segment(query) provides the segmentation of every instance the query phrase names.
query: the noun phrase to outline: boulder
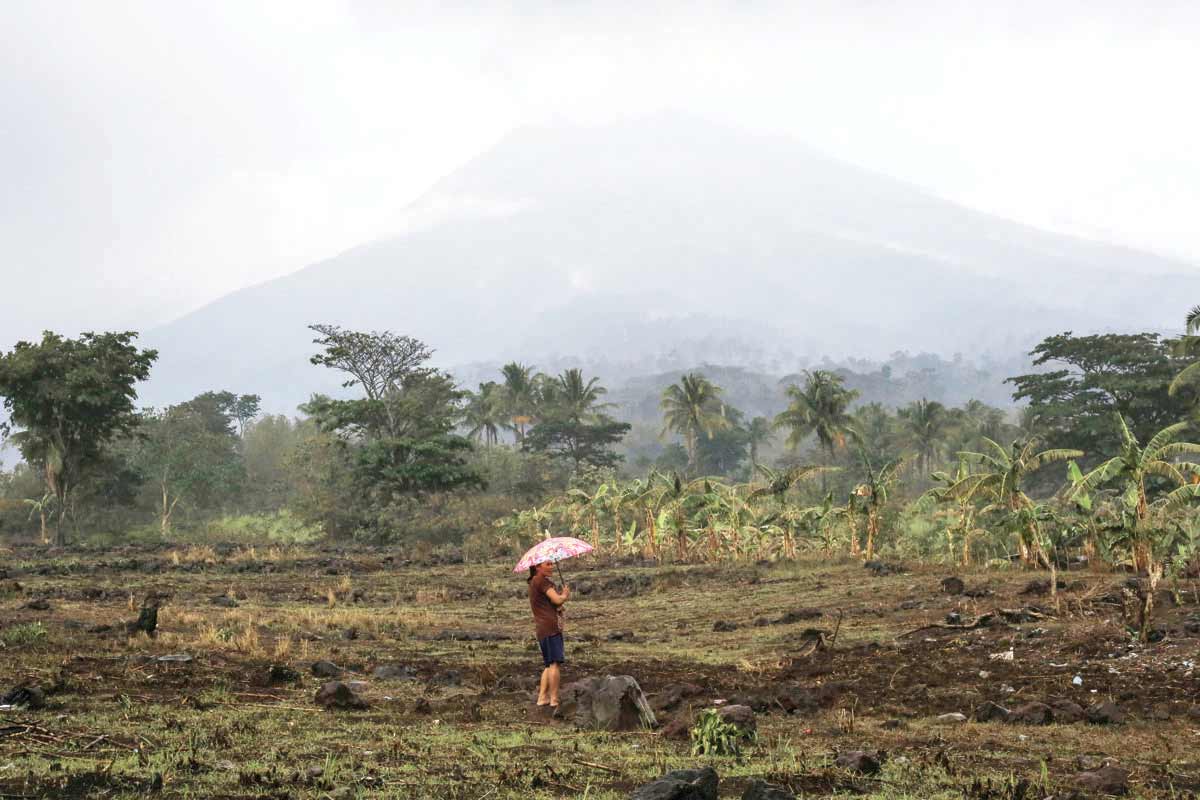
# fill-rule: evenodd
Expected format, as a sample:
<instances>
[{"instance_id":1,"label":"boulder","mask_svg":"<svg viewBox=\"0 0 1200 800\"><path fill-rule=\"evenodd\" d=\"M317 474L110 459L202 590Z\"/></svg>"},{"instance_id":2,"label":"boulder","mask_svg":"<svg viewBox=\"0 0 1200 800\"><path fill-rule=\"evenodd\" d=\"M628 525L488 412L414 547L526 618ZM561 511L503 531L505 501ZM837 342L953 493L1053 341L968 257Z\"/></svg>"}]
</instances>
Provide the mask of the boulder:
<instances>
[{"instance_id":1,"label":"boulder","mask_svg":"<svg viewBox=\"0 0 1200 800\"><path fill-rule=\"evenodd\" d=\"M24 686L15 688L0 696L0 705L19 707L34 710L44 707L45 703L45 695L43 690L36 686Z\"/></svg>"},{"instance_id":2,"label":"boulder","mask_svg":"<svg viewBox=\"0 0 1200 800\"><path fill-rule=\"evenodd\" d=\"M956 724L965 723L967 720L967 716L959 712L951 712L937 716L935 720L938 724Z\"/></svg>"},{"instance_id":3,"label":"boulder","mask_svg":"<svg viewBox=\"0 0 1200 800\"><path fill-rule=\"evenodd\" d=\"M653 707L658 710L672 711L682 705L685 699L700 695L703 691L700 687L694 684L685 683L681 684L671 684L654 696Z\"/></svg>"},{"instance_id":4,"label":"boulder","mask_svg":"<svg viewBox=\"0 0 1200 800\"><path fill-rule=\"evenodd\" d=\"M1072 701L1066 700L1054 700L1050 703L1053 713L1053 722L1057 724L1072 724L1082 721L1085 717L1085 712L1082 706Z\"/></svg>"},{"instance_id":5,"label":"boulder","mask_svg":"<svg viewBox=\"0 0 1200 800\"><path fill-rule=\"evenodd\" d=\"M285 683L294 683L300 681L300 673L288 666L275 664L270 666L267 676L267 681L270 684Z\"/></svg>"},{"instance_id":6,"label":"boulder","mask_svg":"<svg viewBox=\"0 0 1200 800\"><path fill-rule=\"evenodd\" d=\"M1054 711L1048 704L1037 702L1030 702L1011 710L1007 720L1008 722L1032 725L1048 725L1054 721Z\"/></svg>"},{"instance_id":7,"label":"boulder","mask_svg":"<svg viewBox=\"0 0 1200 800\"><path fill-rule=\"evenodd\" d=\"M317 677L328 678L335 678L343 675L343 670L335 664L326 660L320 660L312 664L310 669L313 675Z\"/></svg>"},{"instance_id":8,"label":"boulder","mask_svg":"<svg viewBox=\"0 0 1200 800\"><path fill-rule=\"evenodd\" d=\"M629 675L590 677L563 686L560 692L560 715L580 728L615 731L623 731L654 727L656 720L653 712L636 679Z\"/></svg>"},{"instance_id":9,"label":"boulder","mask_svg":"<svg viewBox=\"0 0 1200 800\"><path fill-rule=\"evenodd\" d=\"M756 734L757 726L754 710L746 705L735 704L723 706L715 709L723 721L736 727L741 734L747 738L752 737Z\"/></svg>"},{"instance_id":10,"label":"boulder","mask_svg":"<svg viewBox=\"0 0 1200 800\"><path fill-rule=\"evenodd\" d=\"M688 740L690 737L690 732L694 725L694 721L690 714L681 714L671 719L661 727L659 733L663 738L675 740Z\"/></svg>"},{"instance_id":11,"label":"boulder","mask_svg":"<svg viewBox=\"0 0 1200 800\"><path fill-rule=\"evenodd\" d=\"M701 769L681 770L673 770L657 780L635 789L629 800L717 800L718 794L719 776L710 766Z\"/></svg>"},{"instance_id":12,"label":"boulder","mask_svg":"<svg viewBox=\"0 0 1200 800\"><path fill-rule=\"evenodd\" d=\"M808 621L821 618L824 612L821 609L813 607L805 607L786 612L773 624L786 625L802 621Z\"/></svg>"},{"instance_id":13,"label":"boulder","mask_svg":"<svg viewBox=\"0 0 1200 800\"><path fill-rule=\"evenodd\" d=\"M1075 776L1074 783L1084 790L1104 795L1123 795L1127 793L1129 788L1128 783L1129 771L1112 765L1102 767L1093 771L1082 772Z\"/></svg>"},{"instance_id":14,"label":"boulder","mask_svg":"<svg viewBox=\"0 0 1200 800\"><path fill-rule=\"evenodd\" d=\"M965 583L960 577L953 576L942 579L941 584L941 588L942 592L952 595L961 595L965 590Z\"/></svg>"},{"instance_id":15,"label":"boulder","mask_svg":"<svg viewBox=\"0 0 1200 800\"><path fill-rule=\"evenodd\" d=\"M713 625L712 631L717 632L731 632L737 630L739 626L736 622L725 620L718 620Z\"/></svg>"},{"instance_id":16,"label":"boulder","mask_svg":"<svg viewBox=\"0 0 1200 800\"><path fill-rule=\"evenodd\" d=\"M372 673L372 678L376 680L389 680L412 681L418 679L415 670L411 667L406 665L390 664L376 666Z\"/></svg>"},{"instance_id":17,"label":"boulder","mask_svg":"<svg viewBox=\"0 0 1200 800\"><path fill-rule=\"evenodd\" d=\"M769 784L759 779L754 779L742 794L742 800L796 800L796 796L791 792L781 787Z\"/></svg>"},{"instance_id":18,"label":"boulder","mask_svg":"<svg viewBox=\"0 0 1200 800\"><path fill-rule=\"evenodd\" d=\"M30 610L45 611L50 610L51 606L48 600L44 598L36 598L24 604L23 608Z\"/></svg>"},{"instance_id":19,"label":"boulder","mask_svg":"<svg viewBox=\"0 0 1200 800\"><path fill-rule=\"evenodd\" d=\"M880 771L881 765L879 754L858 750L839 753L835 760L835 765L852 772L863 774L874 774Z\"/></svg>"},{"instance_id":20,"label":"boulder","mask_svg":"<svg viewBox=\"0 0 1200 800\"><path fill-rule=\"evenodd\" d=\"M982 723L998 721L1005 722L1009 719L1011 712L1006 708L990 701L986 701L975 708L974 717L976 721Z\"/></svg>"},{"instance_id":21,"label":"boulder","mask_svg":"<svg viewBox=\"0 0 1200 800\"><path fill-rule=\"evenodd\" d=\"M337 681L331 681L326 683L319 689L314 698L315 703L329 709L339 709L362 710L366 709L370 706L363 698L359 696L351 686L345 683Z\"/></svg>"},{"instance_id":22,"label":"boulder","mask_svg":"<svg viewBox=\"0 0 1200 800\"><path fill-rule=\"evenodd\" d=\"M226 595L218 595L211 598L211 604L219 607L230 608L235 608L239 606L239 604L237 600Z\"/></svg>"},{"instance_id":23,"label":"boulder","mask_svg":"<svg viewBox=\"0 0 1200 800\"><path fill-rule=\"evenodd\" d=\"M1096 703L1088 707L1085 713L1088 723L1100 725L1123 724L1128 716L1114 703L1106 701Z\"/></svg>"}]
</instances>

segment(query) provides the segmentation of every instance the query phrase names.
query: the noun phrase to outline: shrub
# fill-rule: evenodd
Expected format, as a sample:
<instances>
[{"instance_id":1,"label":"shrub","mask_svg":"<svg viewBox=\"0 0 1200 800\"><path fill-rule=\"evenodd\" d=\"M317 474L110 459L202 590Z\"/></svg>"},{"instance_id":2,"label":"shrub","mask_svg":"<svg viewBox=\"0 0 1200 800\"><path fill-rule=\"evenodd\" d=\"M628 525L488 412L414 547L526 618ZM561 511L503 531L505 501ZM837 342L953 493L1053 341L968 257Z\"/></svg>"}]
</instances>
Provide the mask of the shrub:
<instances>
[{"instance_id":1,"label":"shrub","mask_svg":"<svg viewBox=\"0 0 1200 800\"><path fill-rule=\"evenodd\" d=\"M740 756L742 743L753 740L753 734L744 731L736 725L726 720L715 709L706 709L699 717L696 725L691 731L692 755L713 755Z\"/></svg>"},{"instance_id":2,"label":"shrub","mask_svg":"<svg viewBox=\"0 0 1200 800\"><path fill-rule=\"evenodd\" d=\"M41 622L18 624L5 629L0 635L0 640L7 646L18 646L32 644L44 639L47 635L47 630Z\"/></svg>"},{"instance_id":3,"label":"shrub","mask_svg":"<svg viewBox=\"0 0 1200 800\"><path fill-rule=\"evenodd\" d=\"M286 509L270 514L227 516L216 519L207 524L204 531L204 538L211 541L290 544L308 544L319 540L325 534L319 525L305 522Z\"/></svg>"}]
</instances>

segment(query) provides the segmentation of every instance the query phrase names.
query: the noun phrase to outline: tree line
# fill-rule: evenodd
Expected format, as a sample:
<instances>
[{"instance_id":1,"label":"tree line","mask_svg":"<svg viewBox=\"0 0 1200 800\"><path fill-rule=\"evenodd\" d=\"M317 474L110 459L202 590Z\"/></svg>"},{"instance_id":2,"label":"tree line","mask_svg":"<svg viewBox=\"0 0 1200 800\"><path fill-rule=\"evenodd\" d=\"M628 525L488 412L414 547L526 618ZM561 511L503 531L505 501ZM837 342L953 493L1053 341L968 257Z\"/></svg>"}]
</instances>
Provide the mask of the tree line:
<instances>
[{"instance_id":1,"label":"tree line","mask_svg":"<svg viewBox=\"0 0 1200 800\"><path fill-rule=\"evenodd\" d=\"M685 374L656 397L662 421L651 458L643 451L628 461L630 424L621 420L599 379L572 367L552 376L515 361L499 367L497 378L465 391L449 373L431 366L432 349L413 337L315 324L313 364L340 372L348 397L311 396L297 417L262 415L257 395L214 390L165 409L136 408L136 385L147 378L158 353L137 348L134 333L85 334L73 340L50 333L0 356L0 393L9 419L2 431L21 453L24 463L0 476L0 531L36 531L59 542L98 530L170 537L181 526L216 528L214 535L262 529L280 537L355 536L378 541L412 538L457 541L482 532L517 506L543 506L548 500L651 475L676 476L681 487L701 478L744 487L747 495L801 473L814 477L801 505L809 519L836 495L859 497L870 551L885 515L879 510L901 498L910 504L941 490L946 498L983 497L982 464L1000 474L1019 461L1023 486L996 502L1025 507L1013 497L1051 496L1056 482L1038 469L1053 460L1070 460L1090 493L1114 478L1113 451L1158 444L1157 433L1170 428L1173 448L1143 479L1143 509L1167 484L1190 480L1188 468L1175 466L1196 409L1197 320L1192 314L1181 337L1165 340L1153 334L1059 335L1046 338L1031 354L1036 371L1010 378L1015 399L1025 404L1019 414L972 401L956 408L923 398L892 409L878 402L862 403L839 370L815 369L786 379L786 407L775 416L749 416L724 400L724 390L699 371ZM1053 442L1055 449L1025 452L1037 442Z\"/></svg>"}]
</instances>

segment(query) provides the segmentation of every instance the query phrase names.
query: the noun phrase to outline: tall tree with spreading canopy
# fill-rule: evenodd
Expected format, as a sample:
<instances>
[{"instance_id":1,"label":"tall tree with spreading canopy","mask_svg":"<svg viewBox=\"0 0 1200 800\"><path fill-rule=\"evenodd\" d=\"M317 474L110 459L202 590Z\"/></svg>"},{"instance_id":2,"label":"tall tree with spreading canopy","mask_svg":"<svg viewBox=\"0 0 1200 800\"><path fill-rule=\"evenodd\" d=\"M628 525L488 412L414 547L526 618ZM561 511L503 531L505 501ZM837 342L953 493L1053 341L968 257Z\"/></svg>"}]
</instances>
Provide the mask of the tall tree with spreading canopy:
<instances>
[{"instance_id":1,"label":"tall tree with spreading canopy","mask_svg":"<svg viewBox=\"0 0 1200 800\"><path fill-rule=\"evenodd\" d=\"M660 402L664 417L664 426L660 435L664 436L669 432L675 432L683 437L688 459L687 467L689 474L694 474L697 463L698 442L701 436L713 437L714 432L726 429L731 425L720 397L723 391L700 373L684 374L679 382L664 389Z\"/></svg>"},{"instance_id":2,"label":"tall tree with spreading canopy","mask_svg":"<svg viewBox=\"0 0 1200 800\"><path fill-rule=\"evenodd\" d=\"M1144 442L1164 427L1188 416L1192 404L1182 396L1171 396L1168 389L1187 361L1173 354L1171 345L1152 333L1076 336L1069 332L1044 339L1031 353L1035 366L1058 365L1059 369L1008 378L1015 387L1014 400L1028 400L1028 418L1040 439L1090 453L1102 453L1112 436L1111 422L1114 413L1121 413L1135 436Z\"/></svg>"},{"instance_id":3,"label":"tall tree with spreading canopy","mask_svg":"<svg viewBox=\"0 0 1200 800\"><path fill-rule=\"evenodd\" d=\"M345 401L315 396L304 408L322 430L332 434L350 451L355 487L370 505L384 506L404 495L482 486L482 479L466 461L471 441L454 432L461 418L460 404L465 394L456 388L452 377L426 364L433 352L420 340L387 332L356 333L325 325L309 326L322 336L313 341L324 349L311 359L314 364L328 366L348 374L344 387L361 386L367 397Z\"/></svg>"},{"instance_id":4,"label":"tall tree with spreading canopy","mask_svg":"<svg viewBox=\"0 0 1200 800\"><path fill-rule=\"evenodd\" d=\"M85 333L72 340L47 331L39 343L18 342L12 351L0 356L0 396L10 421L0 424L0 434L11 435L26 461L42 470L48 492L55 496L59 512L55 540L60 545L67 543L63 520L69 512L72 493L91 468L103 460L106 445L135 428L139 421L134 405L136 397L135 384L146 379L158 352L138 349L134 344L136 332L106 333Z\"/></svg>"}]
</instances>

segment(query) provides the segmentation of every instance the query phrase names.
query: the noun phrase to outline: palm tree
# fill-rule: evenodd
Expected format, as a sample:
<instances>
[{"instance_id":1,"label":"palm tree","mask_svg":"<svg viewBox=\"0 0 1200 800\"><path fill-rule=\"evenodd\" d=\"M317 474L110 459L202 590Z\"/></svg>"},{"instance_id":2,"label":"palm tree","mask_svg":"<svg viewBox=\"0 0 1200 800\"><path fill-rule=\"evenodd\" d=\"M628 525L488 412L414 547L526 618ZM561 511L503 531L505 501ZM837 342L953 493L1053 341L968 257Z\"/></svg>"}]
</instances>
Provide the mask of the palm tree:
<instances>
[{"instance_id":1,"label":"palm tree","mask_svg":"<svg viewBox=\"0 0 1200 800\"><path fill-rule=\"evenodd\" d=\"M749 449L751 477L759 462L758 454L760 445L769 441L773 433L771 422L766 417L756 416L745 427Z\"/></svg>"},{"instance_id":2,"label":"palm tree","mask_svg":"<svg viewBox=\"0 0 1200 800\"><path fill-rule=\"evenodd\" d=\"M1022 489L1022 482L1027 475L1051 463L1082 457L1082 451L1065 449L1036 450L1036 439L1014 441L1007 449L987 437L982 437L987 450L983 452L962 451L958 456L978 469L956 481L946 491L948 496L967 500L986 499L992 501L985 510L999 510L1006 514L1017 535L1019 553L1023 563L1030 564L1038 557L1045 558L1041 550L1040 534L1035 515L1030 512L1037 506Z\"/></svg>"},{"instance_id":3,"label":"palm tree","mask_svg":"<svg viewBox=\"0 0 1200 800\"><path fill-rule=\"evenodd\" d=\"M600 398L608 391L599 384L599 379L594 377L585 381L581 369L572 367L553 379L554 390L550 395L554 412L576 421L589 421L600 411L611 406L611 404L601 403Z\"/></svg>"},{"instance_id":4,"label":"palm tree","mask_svg":"<svg viewBox=\"0 0 1200 800\"><path fill-rule=\"evenodd\" d=\"M1145 523L1150 511L1146 482L1149 477L1157 477L1175 488L1166 494L1165 501L1168 506L1179 505L1200 494L1200 490L1191 478L1200 476L1200 463L1169 461L1178 456L1200 454L1200 444L1176 441L1177 437L1190 426L1190 422L1182 422L1166 427L1155 434L1143 448L1129 428L1123 416L1117 412L1116 417L1121 438L1120 452L1080 478L1069 496L1073 499L1112 481L1120 481L1124 487L1122 498L1133 519L1133 560L1135 570L1148 572L1153 565L1153 555Z\"/></svg>"},{"instance_id":5,"label":"palm tree","mask_svg":"<svg viewBox=\"0 0 1200 800\"><path fill-rule=\"evenodd\" d=\"M950 417L945 407L940 403L922 398L899 410L898 415L903 422L903 429L910 443L916 449L918 469L922 477L927 475L931 462L937 457Z\"/></svg>"},{"instance_id":6,"label":"palm tree","mask_svg":"<svg viewBox=\"0 0 1200 800\"><path fill-rule=\"evenodd\" d=\"M1200 330L1200 304L1190 310L1185 319L1185 333L1175 344L1175 354L1182 356L1196 356L1200 351L1200 336L1197 335ZM1200 361L1195 361L1180 372L1169 386L1169 395L1175 395L1181 387L1194 383L1200 378Z\"/></svg>"},{"instance_id":7,"label":"palm tree","mask_svg":"<svg viewBox=\"0 0 1200 800\"><path fill-rule=\"evenodd\" d=\"M523 441L528 426L531 422L536 398L535 381L533 367L515 362L510 362L501 368L503 379L505 406L518 442Z\"/></svg>"},{"instance_id":8,"label":"palm tree","mask_svg":"<svg viewBox=\"0 0 1200 800\"><path fill-rule=\"evenodd\" d=\"M729 428L731 423L725 412L724 404L720 401L721 389L699 373L690 373L682 376L680 382L665 388L660 401L660 407L664 413L664 427L660 436L665 436L670 430L683 436L688 458L687 469L690 475L695 471L699 437L703 434L712 439L714 432Z\"/></svg>"},{"instance_id":9,"label":"palm tree","mask_svg":"<svg viewBox=\"0 0 1200 800\"><path fill-rule=\"evenodd\" d=\"M860 394L855 390L849 390L843 387L844 379L840 376L824 370L807 371L803 389L793 384L787 387L786 392L789 402L788 408L775 417L775 428L789 428L788 447L795 448L811 434L815 434L820 445L832 459L836 449L844 446L847 436L853 436L852 418L847 412L848 406Z\"/></svg>"},{"instance_id":10,"label":"palm tree","mask_svg":"<svg viewBox=\"0 0 1200 800\"><path fill-rule=\"evenodd\" d=\"M488 447L498 442L500 429L510 427L503 408L504 404L502 388L493 381L479 384L479 391L475 393L468 392L468 401L464 410L463 419L469 436Z\"/></svg>"}]
</instances>

